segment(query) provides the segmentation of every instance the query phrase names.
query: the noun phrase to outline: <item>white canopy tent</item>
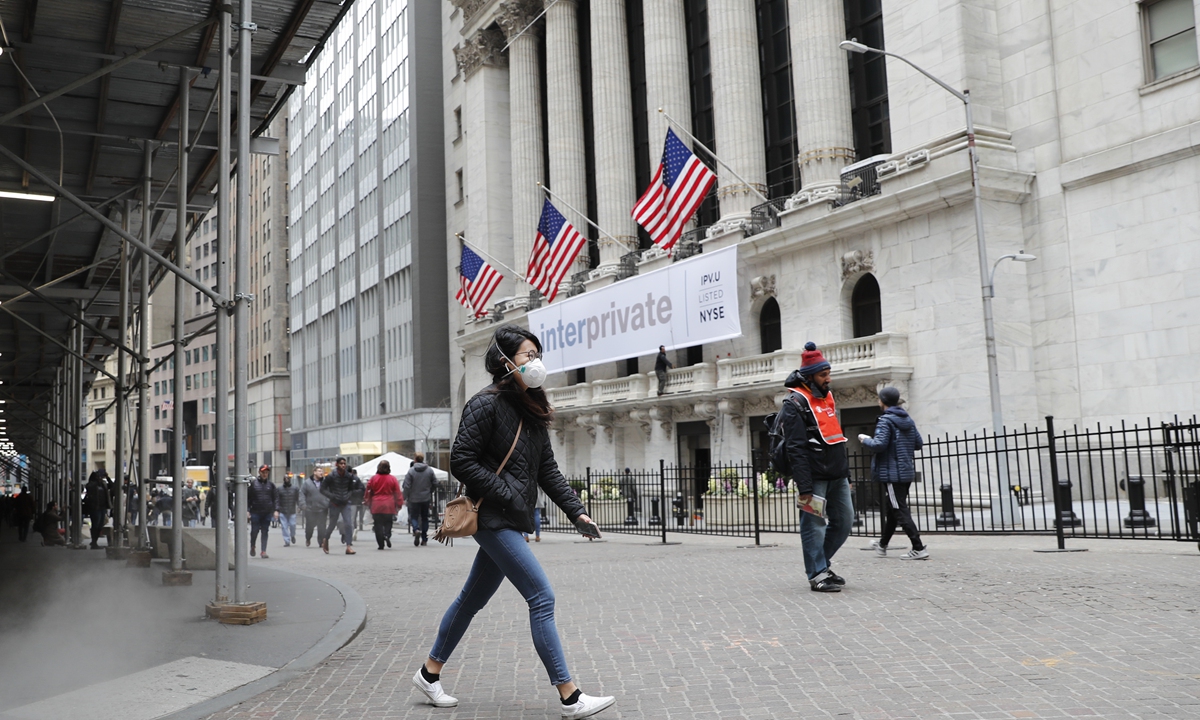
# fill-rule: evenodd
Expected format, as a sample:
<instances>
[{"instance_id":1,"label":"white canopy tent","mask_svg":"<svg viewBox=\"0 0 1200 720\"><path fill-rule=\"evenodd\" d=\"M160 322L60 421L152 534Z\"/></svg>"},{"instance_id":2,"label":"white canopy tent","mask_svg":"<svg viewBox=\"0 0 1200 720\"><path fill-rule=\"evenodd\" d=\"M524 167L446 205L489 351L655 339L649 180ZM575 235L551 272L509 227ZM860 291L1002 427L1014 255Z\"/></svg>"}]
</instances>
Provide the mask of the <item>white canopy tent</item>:
<instances>
[{"instance_id":1,"label":"white canopy tent","mask_svg":"<svg viewBox=\"0 0 1200 720\"><path fill-rule=\"evenodd\" d=\"M389 452L353 468L359 477L365 482L375 474L378 463L385 460L390 464L393 476L402 482L404 477L412 463L413 459L394 452ZM448 472L431 466L438 482L448 481Z\"/></svg>"}]
</instances>

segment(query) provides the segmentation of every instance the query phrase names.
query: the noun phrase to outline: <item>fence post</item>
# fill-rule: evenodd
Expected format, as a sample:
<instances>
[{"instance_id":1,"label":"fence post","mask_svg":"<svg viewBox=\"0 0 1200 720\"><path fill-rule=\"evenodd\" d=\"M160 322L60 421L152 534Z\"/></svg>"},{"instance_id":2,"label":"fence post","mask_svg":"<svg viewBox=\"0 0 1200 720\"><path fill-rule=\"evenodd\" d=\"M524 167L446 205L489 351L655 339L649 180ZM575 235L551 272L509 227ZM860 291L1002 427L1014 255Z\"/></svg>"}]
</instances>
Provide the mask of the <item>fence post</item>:
<instances>
[{"instance_id":1,"label":"fence post","mask_svg":"<svg viewBox=\"0 0 1200 720\"><path fill-rule=\"evenodd\" d=\"M1046 416L1050 468L1052 484L1054 489L1053 493L1054 505L1055 526L1058 550L1065 550L1065 540L1062 520L1063 518L1059 488L1059 477L1053 415Z\"/></svg>"},{"instance_id":2,"label":"fence post","mask_svg":"<svg viewBox=\"0 0 1200 720\"><path fill-rule=\"evenodd\" d=\"M940 487L942 512L935 520L935 527L956 527L960 525L960 520L956 517L953 504L953 489L948 481L944 481Z\"/></svg>"},{"instance_id":3,"label":"fence post","mask_svg":"<svg viewBox=\"0 0 1200 720\"><path fill-rule=\"evenodd\" d=\"M1127 484L1130 507L1129 515L1124 520L1124 527L1129 528L1147 528L1156 526L1156 519L1147 512L1145 506L1145 480L1142 476L1128 477Z\"/></svg>"},{"instance_id":4,"label":"fence post","mask_svg":"<svg viewBox=\"0 0 1200 720\"><path fill-rule=\"evenodd\" d=\"M751 499L753 504L755 545L760 546L760 536L761 532L760 525L760 507L758 491L758 475L754 470L752 465L750 469L751 478L750 483L751 493Z\"/></svg>"},{"instance_id":5,"label":"fence post","mask_svg":"<svg viewBox=\"0 0 1200 720\"><path fill-rule=\"evenodd\" d=\"M659 512L665 515L665 459L660 458L660 470L659 474L660 482L660 494L658 500L658 505L654 517L658 519L659 524L661 528L662 541L664 544L668 541L666 535L667 529L666 524Z\"/></svg>"},{"instance_id":6,"label":"fence post","mask_svg":"<svg viewBox=\"0 0 1200 720\"><path fill-rule=\"evenodd\" d=\"M591 468L589 466L585 468L585 491L587 494L587 500L585 504L585 508L589 517L593 516L591 506L593 497L591 485ZM591 518L595 522L595 517Z\"/></svg>"}]
</instances>

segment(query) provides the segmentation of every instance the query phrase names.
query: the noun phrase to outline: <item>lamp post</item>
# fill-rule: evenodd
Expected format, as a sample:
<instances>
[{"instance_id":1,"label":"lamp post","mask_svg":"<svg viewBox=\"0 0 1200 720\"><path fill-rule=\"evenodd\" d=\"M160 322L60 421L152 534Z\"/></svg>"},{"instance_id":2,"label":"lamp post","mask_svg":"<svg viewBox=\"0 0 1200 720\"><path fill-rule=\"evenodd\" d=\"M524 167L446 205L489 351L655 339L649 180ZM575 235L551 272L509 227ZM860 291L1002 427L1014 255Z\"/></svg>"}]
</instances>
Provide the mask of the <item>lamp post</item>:
<instances>
[{"instance_id":1,"label":"lamp post","mask_svg":"<svg viewBox=\"0 0 1200 720\"><path fill-rule=\"evenodd\" d=\"M962 102L965 108L968 151L972 183L974 215L976 229L987 356L993 431L997 434L1003 433L1003 425L992 299L994 294L992 284L995 267L989 269L983 222L981 192L979 183L978 162L970 90L959 91L901 55L868 46L853 40L846 40L839 44L840 49L859 54L876 53L902 61L928 78ZM1027 262L1037 258L1022 253L1001 258Z\"/></svg>"}]
</instances>

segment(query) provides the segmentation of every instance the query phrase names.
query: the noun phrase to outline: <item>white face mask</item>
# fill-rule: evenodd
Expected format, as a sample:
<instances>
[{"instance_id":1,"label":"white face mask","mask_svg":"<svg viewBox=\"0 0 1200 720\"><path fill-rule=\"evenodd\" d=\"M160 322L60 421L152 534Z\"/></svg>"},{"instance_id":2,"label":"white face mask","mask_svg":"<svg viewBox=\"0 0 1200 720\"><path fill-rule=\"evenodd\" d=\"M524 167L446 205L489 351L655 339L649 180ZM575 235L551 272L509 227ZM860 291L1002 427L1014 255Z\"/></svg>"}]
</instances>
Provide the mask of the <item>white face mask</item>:
<instances>
[{"instance_id":1,"label":"white face mask","mask_svg":"<svg viewBox=\"0 0 1200 720\"><path fill-rule=\"evenodd\" d=\"M515 372L521 374L521 379L527 388L537 389L541 387L547 378L548 372L545 367L540 358L536 358L525 363L519 366L509 358L501 352L501 355L511 364L516 368L508 374Z\"/></svg>"}]
</instances>

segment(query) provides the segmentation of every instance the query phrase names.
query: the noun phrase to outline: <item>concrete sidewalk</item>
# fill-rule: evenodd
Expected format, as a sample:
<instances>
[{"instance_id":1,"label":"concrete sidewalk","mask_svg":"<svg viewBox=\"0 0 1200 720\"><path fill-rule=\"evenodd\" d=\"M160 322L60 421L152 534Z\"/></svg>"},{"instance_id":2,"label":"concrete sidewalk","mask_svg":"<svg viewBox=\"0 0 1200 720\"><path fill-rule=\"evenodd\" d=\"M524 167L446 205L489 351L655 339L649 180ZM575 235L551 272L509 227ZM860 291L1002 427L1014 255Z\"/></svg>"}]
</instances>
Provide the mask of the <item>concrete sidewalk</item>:
<instances>
[{"instance_id":1,"label":"concrete sidewalk","mask_svg":"<svg viewBox=\"0 0 1200 720\"><path fill-rule=\"evenodd\" d=\"M168 716L185 718L194 707L208 714L236 701L239 687L252 696L318 663L354 636L365 622L365 607L356 593L340 583L271 567L272 560L251 560L249 599L268 603L268 620L252 626L223 625L204 617L204 606L214 595L214 572L197 571L192 587L163 587L160 578L167 565L157 561L150 569L126 567L124 561L108 561L102 551L41 547L36 533L24 544L13 542L15 533L5 526L0 553L0 720L75 716L101 719L144 720ZM273 555L288 552L280 546Z\"/></svg>"}]
</instances>

